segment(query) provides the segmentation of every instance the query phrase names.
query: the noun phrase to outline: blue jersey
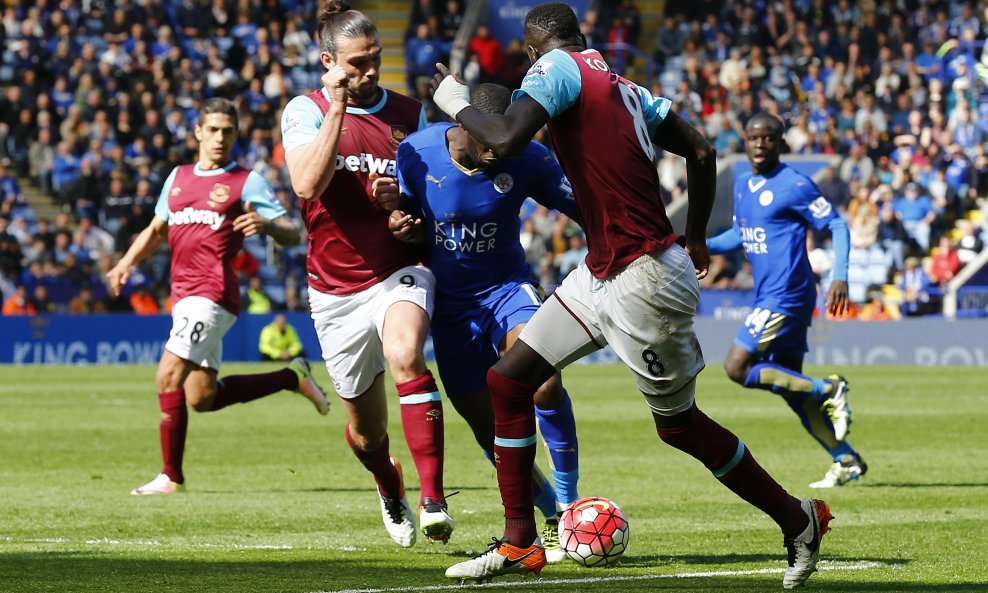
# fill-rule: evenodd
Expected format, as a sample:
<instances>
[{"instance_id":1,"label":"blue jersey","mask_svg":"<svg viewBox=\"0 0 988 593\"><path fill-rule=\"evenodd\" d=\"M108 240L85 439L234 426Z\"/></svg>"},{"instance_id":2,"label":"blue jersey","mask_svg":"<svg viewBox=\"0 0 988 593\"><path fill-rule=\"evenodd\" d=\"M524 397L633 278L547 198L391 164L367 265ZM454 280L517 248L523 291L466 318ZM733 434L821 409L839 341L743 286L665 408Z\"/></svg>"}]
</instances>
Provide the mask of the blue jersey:
<instances>
[{"instance_id":1,"label":"blue jersey","mask_svg":"<svg viewBox=\"0 0 988 593\"><path fill-rule=\"evenodd\" d=\"M734 188L734 229L741 239L741 244L751 265L755 284L756 305L777 312L793 315L812 315L816 298L816 280L810 266L806 249L806 234L809 227L820 230L840 216L810 179L784 164L781 164L766 176L743 174L736 180Z\"/></svg>"},{"instance_id":2,"label":"blue jersey","mask_svg":"<svg viewBox=\"0 0 988 593\"><path fill-rule=\"evenodd\" d=\"M402 191L411 201L411 210L421 212L431 266L437 280L438 297L470 299L487 296L504 283L529 279L532 273L519 240L520 225L519 212L526 198L531 197L547 207L572 216L576 208L570 185L552 154L542 145L531 142L522 157L503 159L487 170L467 170L451 159L445 134L455 124L437 124L406 137L397 150L397 178Z\"/></svg>"}]
</instances>

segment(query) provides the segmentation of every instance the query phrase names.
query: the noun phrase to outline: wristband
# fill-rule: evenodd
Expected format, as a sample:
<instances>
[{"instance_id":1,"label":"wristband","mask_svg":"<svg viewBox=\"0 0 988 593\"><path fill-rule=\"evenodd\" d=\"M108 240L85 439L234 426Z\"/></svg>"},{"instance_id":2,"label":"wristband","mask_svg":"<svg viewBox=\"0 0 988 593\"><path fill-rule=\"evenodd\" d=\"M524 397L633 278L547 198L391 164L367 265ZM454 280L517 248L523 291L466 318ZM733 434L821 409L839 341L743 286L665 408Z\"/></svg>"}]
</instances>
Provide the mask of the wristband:
<instances>
[{"instance_id":1,"label":"wristband","mask_svg":"<svg viewBox=\"0 0 988 593\"><path fill-rule=\"evenodd\" d=\"M433 99L437 106L447 114L455 119L457 114L463 109L469 106L469 87L457 81L451 74L445 78L441 83L434 94Z\"/></svg>"}]
</instances>

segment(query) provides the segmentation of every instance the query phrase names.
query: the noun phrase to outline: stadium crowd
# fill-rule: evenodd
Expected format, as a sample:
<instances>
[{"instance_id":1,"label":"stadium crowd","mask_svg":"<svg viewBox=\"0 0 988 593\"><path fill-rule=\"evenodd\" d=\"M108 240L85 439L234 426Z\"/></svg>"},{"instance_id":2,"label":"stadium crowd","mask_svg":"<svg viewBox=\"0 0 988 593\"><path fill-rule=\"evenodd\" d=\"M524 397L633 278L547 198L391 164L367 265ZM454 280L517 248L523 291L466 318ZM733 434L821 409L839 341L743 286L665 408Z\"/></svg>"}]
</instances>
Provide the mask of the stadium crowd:
<instances>
[{"instance_id":1,"label":"stadium crowd","mask_svg":"<svg viewBox=\"0 0 988 593\"><path fill-rule=\"evenodd\" d=\"M743 125L759 110L780 115L787 124L785 139L791 154L824 155L832 161L819 181L821 192L844 213L852 230L851 295L864 319L936 312L936 290L979 253L988 239L988 109L984 72L988 70L986 2L904 0L739 2L669 1L650 57L633 48L643 43L640 11L633 0L603 0L586 13L582 29L592 45L603 46L613 66L638 79L648 58L660 67L651 92L671 98L679 114L703 128L722 156L743 152ZM160 189L173 166L195 160L194 119L204 99L226 95L239 106L241 135L234 157L267 178L286 209L297 221L297 204L288 181L278 123L282 108L292 96L319 85L313 0L117 0L113 2L21 1L6 3L0 27L0 271L3 314L120 310L151 314L169 309L167 255L150 259L119 299L108 299L105 278L111 261L149 221ZM237 259L250 312L305 309L304 246L276 251L255 237ZM436 61L447 61L463 17L464 3L412 0L405 42L408 92L425 100L432 118L441 116L428 102L426 82ZM542 285L551 290L588 251L581 231L565 217L535 206L524 211L522 241ZM515 89L529 64L520 40L503 45L481 24L466 47L464 77L472 84L495 80ZM706 287L749 289L752 280L743 260L716 257ZM685 166L680 158L667 154L656 163L669 202L685 197ZM51 198L59 213L50 220L40 219L25 199L24 182ZM815 236L808 247L815 271L825 277L831 263L827 236ZM898 283L901 306L887 306L881 286Z\"/></svg>"}]
</instances>

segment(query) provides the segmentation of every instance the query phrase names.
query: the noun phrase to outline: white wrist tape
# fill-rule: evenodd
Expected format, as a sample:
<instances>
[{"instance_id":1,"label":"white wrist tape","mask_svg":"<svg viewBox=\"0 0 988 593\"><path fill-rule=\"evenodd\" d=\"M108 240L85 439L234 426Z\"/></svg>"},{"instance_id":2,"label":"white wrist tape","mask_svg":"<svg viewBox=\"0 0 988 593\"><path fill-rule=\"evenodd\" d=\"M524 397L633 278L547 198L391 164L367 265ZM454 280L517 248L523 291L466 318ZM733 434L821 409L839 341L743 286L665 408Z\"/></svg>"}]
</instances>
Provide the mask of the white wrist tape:
<instances>
[{"instance_id":1,"label":"white wrist tape","mask_svg":"<svg viewBox=\"0 0 988 593\"><path fill-rule=\"evenodd\" d=\"M433 99L439 108L447 114L455 119L457 114L463 109L470 105L469 100L469 87L457 81L451 74L445 78L441 83L434 94Z\"/></svg>"}]
</instances>

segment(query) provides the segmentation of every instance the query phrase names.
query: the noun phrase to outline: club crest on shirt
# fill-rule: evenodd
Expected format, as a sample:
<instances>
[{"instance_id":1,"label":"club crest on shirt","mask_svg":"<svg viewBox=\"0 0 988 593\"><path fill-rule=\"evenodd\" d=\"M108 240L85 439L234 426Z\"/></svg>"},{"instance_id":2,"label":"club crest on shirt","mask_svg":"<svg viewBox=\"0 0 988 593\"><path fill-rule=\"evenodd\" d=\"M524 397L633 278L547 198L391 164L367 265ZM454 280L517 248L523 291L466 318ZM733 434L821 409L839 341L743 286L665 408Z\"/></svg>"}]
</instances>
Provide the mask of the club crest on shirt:
<instances>
[{"instance_id":1,"label":"club crest on shirt","mask_svg":"<svg viewBox=\"0 0 988 593\"><path fill-rule=\"evenodd\" d=\"M402 126L391 126L391 141L395 148L407 137L408 133L406 129Z\"/></svg>"},{"instance_id":2,"label":"club crest on shirt","mask_svg":"<svg viewBox=\"0 0 988 593\"><path fill-rule=\"evenodd\" d=\"M170 196L177 196L182 193L182 188L180 187L173 187L169 193Z\"/></svg>"},{"instance_id":3,"label":"club crest on shirt","mask_svg":"<svg viewBox=\"0 0 988 593\"><path fill-rule=\"evenodd\" d=\"M230 186L222 183L216 183L210 192L208 201L207 202L209 206L215 208L224 203L230 199Z\"/></svg>"},{"instance_id":4,"label":"club crest on shirt","mask_svg":"<svg viewBox=\"0 0 988 593\"><path fill-rule=\"evenodd\" d=\"M759 203L763 206L769 206L773 202L774 198L774 193L770 190L765 190L760 194L759 199Z\"/></svg>"},{"instance_id":5,"label":"club crest on shirt","mask_svg":"<svg viewBox=\"0 0 988 593\"><path fill-rule=\"evenodd\" d=\"M498 193L505 194L513 188L514 182L513 177L507 173L501 173L494 177L493 184L495 189Z\"/></svg>"}]
</instances>

